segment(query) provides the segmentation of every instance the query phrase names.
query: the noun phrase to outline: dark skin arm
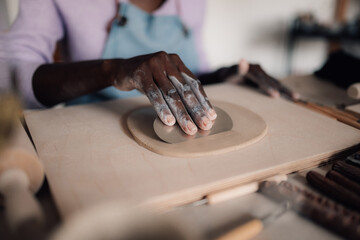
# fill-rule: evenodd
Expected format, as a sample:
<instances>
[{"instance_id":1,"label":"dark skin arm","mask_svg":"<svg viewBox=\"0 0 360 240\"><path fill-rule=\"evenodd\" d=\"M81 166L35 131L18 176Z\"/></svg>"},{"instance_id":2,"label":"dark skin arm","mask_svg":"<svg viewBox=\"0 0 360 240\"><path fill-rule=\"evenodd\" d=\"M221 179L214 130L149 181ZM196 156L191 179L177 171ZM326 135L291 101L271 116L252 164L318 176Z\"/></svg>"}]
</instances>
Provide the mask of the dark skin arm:
<instances>
[{"instance_id":1,"label":"dark skin arm","mask_svg":"<svg viewBox=\"0 0 360 240\"><path fill-rule=\"evenodd\" d=\"M67 101L77 97L97 91L109 86L114 86L120 90L125 91L136 89L145 94L148 98L163 123L170 126L177 122L185 133L192 135L196 133L198 128L195 125L204 130L209 130L212 126L212 122L217 116L206 95L200 82L184 64L176 54L168 54L164 52L158 52L153 54L143 55L128 59L97 60L84 62L49 64L43 65L38 68L33 77L33 86L34 94L41 103L47 106L51 106L61 102Z\"/></svg>"}]
</instances>

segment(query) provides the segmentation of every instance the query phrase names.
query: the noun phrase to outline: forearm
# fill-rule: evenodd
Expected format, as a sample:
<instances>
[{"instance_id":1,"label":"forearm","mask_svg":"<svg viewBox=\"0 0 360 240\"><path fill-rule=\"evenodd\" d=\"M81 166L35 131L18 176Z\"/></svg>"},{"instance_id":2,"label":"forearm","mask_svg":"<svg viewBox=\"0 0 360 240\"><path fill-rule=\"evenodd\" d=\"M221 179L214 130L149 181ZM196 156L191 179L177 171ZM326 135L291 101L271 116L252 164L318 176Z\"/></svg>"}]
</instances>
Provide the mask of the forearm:
<instances>
[{"instance_id":1,"label":"forearm","mask_svg":"<svg viewBox=\"0 0 360 240\"><path fill-rule=\"evenodd\" d=\"M71 63L67 63L45 64L40 66L33 75L33 81L32 79L34 93L38 101L47 106L52 106L62 102L65 102L80 96L95 92L104 88L112 85L115 77L112 70L114 67L116 61L112 60L95 60L90 61Z\"/></svg>"}]
</instances>

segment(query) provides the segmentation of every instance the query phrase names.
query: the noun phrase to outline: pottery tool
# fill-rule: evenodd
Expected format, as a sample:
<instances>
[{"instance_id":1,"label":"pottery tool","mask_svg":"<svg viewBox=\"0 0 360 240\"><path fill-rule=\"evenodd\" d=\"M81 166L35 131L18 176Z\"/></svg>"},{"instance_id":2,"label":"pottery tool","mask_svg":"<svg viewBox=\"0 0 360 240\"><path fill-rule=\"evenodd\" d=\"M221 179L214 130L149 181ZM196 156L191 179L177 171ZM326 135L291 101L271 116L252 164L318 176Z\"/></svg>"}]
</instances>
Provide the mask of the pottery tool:
<instances>
[{"instance_id":1,"label":"pottery tool","mask_svg":"<svg viewBox=\"0 0 360 240\"><path fill-rule=\"evenodd\" d=\"M346 162L347 162L358 167L360 167L360 152L356 152L358 153L355 153L351 155L346 158Z\"/></svg>"},{"instance_id":2,"label":"pottery tool","mask_svg":"<svg viewBox=\"0 0 360 240\"><path fill-rule=\"evenodd\" d=\"M336 171L332 170L331 170L326 174L326 178L330 179L335 182L347 189L360 196L360 184L345 177Z\"/></svg>"},{"instance_id":3,"label":"pottery tool","mask_svg":"<svg viewBox=\"0 0 360 240\"><path fill-rule=\"evenodd\" d=\"M263 229L263 228L272 223L284 214L288 210L290 205L288 202L284 202L279 209L276 210L266 216L262 218L257 219L257 218L253 219L238 227L230 231L217 239L218 240L240 240L238 239L244 240L251 239L260 233Z\"/></svg>"},{"instance_id":4,"label":"pottery tool","mask_svg":"<svg viewBox=\"0 0 360 240\"><path fill-rule=\"evenodd\" d=\"M351 112L342 110L332 107L325 106L320 104L313 103L301 100L296 102L297 104L310 109L317 112L327 116L345 124L349 125L355 128L360 129L360 119L359 119L357 114L352 114Z\"/></svg>"},{"instance_id":5,"label":"pottery tool","mask_svg":"<svg viewBox=\"0 0 360 240\"><path fill-rule=\"evenodd\" d=\"M160 118L156 118L153 124L154 131L159 138L168 143L178 143L193 139L212 135L223 132L230 131L233 127L233 122L231 118L225 111L218 107L214 107L217 114L217 117L211 129L209 130L203 130L199 129L195 135L191 136L184 133L178 124L171 126L167 126L161 122Z\"/></svg>"},{"instance_id":6,"label":"pottery tool","mask_svg":"<svg viewBox=\"0 0 360 240\"><path fill-rule=\"evenodd\" d=\"M308 183L313 187L324 194L340 203L341 203L346 206L355 210L360 211L360 196L359 196L353 192L345 188L341 185L335 182L330 179L325 177L319 173L318 173L314 171L311 171L307 173L306 178Z\"/></svg>"},{"instance_id":7,"label":"pottery tool","mask_svg":"<svg viewBox=\"0 0 360 240\"><path fill-rule=\"evenodd\" d=\"M357 182L360 183L360 168L358 168L352 165L345 162L339 161L333 165L332 169L338 172L352 180Z\"/></svg>"},{"instance_id":8,"label":"pottery tool","mask_svg":"<svg viewBox=\"0 0 360 240\"><path fill-rule=\"evenodd\" d=\"M179 206L180 208L190 206L198 206L207 204L211 205L220 203L226 201L253 193L257 192L259 190L259 186L261 182L256 182L258 181L230 188L219 191L214 192L207 195L203 199L181 206ZM287 179L287 175L278 175L271 177L264 180L265 181L279 182L288 180Z\"/></svg>"},{"instance_id":9,"label":"pottery tool","mask_svg":"<svg viewBox=\"0 0 360 240\"><path fill-rule=\"evenodd\" d=\"M271 182L264 182L261 186L261 192L273 199L281 202L285 200L289 201L293 210L310 219L329 230L334 232L348 239L360 239L360 214L345 207L327 198L321 196L309 191L296 186L286 181L283 181L278 184Z\"/></svg>"},{"instance_id":10,"label":"pottery tool","mask_svg":"<svg viewBox=\"0 0 360 240\"><path fill-rule=\"evenodd\" d=\"M43 214L39 205L33 195L41 186L44 178L44 169L38 158L34 148L20 122L18 120L14 134L5 148L0 154L0 192L4 199L5 213L9 227L14 231L20 228L24 224L31 222L35 222L39 223L43 222Z\"/></svg>"}]
</instances>

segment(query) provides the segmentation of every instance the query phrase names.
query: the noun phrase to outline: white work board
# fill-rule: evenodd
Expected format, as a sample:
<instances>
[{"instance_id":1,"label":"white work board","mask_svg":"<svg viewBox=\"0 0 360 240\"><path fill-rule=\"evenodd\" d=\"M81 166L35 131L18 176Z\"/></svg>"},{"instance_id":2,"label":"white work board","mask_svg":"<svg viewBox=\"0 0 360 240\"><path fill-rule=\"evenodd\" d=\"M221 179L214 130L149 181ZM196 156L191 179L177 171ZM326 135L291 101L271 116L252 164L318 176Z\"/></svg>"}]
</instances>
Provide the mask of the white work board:
<instances>
[{"instance_id":1,"label":"white work board","mask_svg":"<svg viewBox=\"0 0 360 240\"><path fill-rule=\"evenodd\" d=\"M342 151L358 144L360 139L360 131L337 121L282 99L273 99L255 91L243 87L225 84L209 86L205 88L210 100L228 101L247 108L261 116L268 125L267 135L260 141L242 149L220 155L192 158L178 158L161 156L138 145L126 128L126 115L131 111L141 106L148 105L148 100L144 97L63 108L26 112L25 117L40 158L43 162L52 193L62 216L67 217L79 210L100 202L117 200L134 204L147 204L165 207L178 205L199 199L209 193L248 182L263 179L276 174L285 173L316 166L321 162L327 160Z\"/></svg>"}]
</instances>

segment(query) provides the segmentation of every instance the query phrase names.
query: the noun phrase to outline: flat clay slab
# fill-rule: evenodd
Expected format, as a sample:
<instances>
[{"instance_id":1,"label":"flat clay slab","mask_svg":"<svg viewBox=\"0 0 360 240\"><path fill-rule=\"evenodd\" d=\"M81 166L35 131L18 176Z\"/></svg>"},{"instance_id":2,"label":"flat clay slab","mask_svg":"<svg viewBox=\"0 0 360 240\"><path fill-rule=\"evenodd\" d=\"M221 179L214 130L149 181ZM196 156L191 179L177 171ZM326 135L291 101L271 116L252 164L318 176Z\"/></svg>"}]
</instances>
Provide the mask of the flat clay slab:
<instances>
[{"instance_id":1,"label":"flat clay slab","mask_svg":"<svg viewBox=\"0 0 360 240\"><path fill-rule=\"evenodd\" d=\"M25 117L40 158L44 164L50 187L61 216L66 217L79 210L101 202L115 200L137 204L146 204L167 207L179 205L202 198L206 194L226 188L266 178L276 174L287 173L312 167L359 143L360 131L337 121L282 99L272 99L258 92L239 86L222 84L205 87L209 99L223 101L243 106L262 117L268 126L268 132L262 140L247 147L219 155L191 158L167 157L152 152L138 144L127 129L126 118L130 111L148 105L148 100L144 97L63 108L28 112Z\"/></svg>"},{"instance_id":2,"label":"flat clay slab","mask_svg":"<svg viewBox=\"0 0 360 240\"><path fill-rule=\"evenodd\" d=\"M127 124L130 131L138 143L151 151L165 156L180 157L197 157L221 154L236 150L250 145L257 142L265 136L267 130L267 126L265 122L260 116L241 106L225 102L215 101L212 104L222 109L231 117L233 125L231 130L199 138L193 139L183 142L170 144L163 141L157 136L153 128L153 123L157 116L155 111L150 106L148 107L138 109L132 112L127 119ZM221 121L221 119L217 119L216 121Z\"/></svg>"}]
</instances>

